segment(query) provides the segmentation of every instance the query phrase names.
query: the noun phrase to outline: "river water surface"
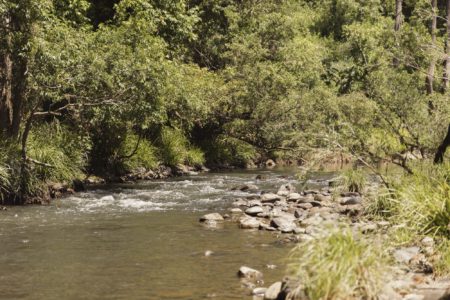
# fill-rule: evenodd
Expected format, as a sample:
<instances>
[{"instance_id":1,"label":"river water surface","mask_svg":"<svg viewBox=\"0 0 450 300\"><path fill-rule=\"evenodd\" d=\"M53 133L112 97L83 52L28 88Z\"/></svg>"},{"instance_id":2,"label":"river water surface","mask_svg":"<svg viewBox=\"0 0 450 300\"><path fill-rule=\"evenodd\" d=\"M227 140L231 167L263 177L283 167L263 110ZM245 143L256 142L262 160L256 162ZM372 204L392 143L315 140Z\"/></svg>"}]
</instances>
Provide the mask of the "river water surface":
<instances>
[{"instance_id":1,"label":"river water surface","mask_svg":"<svg viewBox=\"0 0 450 300\"><path fill-rule=\"evenodd\" d=\"M234 199L249 194L229 189L233 186L246 183L257 184L260 189L275 190L282 184L290 182L296 185L300 184L294 179L294 170L242 171L222 173L207 173L196 176L133 184L98 187L55 202L48 206L9 207L7 211L0 211L0 299L222 299L251 299L235 274L242 264L263 271L265 283L269 284L282 278L286 270L286 258L292 246L278 243L271 232L238 230L236 223L226 222L223 228L212 229L203 227L198 221L200 216L209 212L226 212ZM268 179L260 181L255 180L256 174L264 174ZM208 249L214 253L209 256L203 255ZM267 265L275 265L274 270Z\"/></svg>"}]
</instances>

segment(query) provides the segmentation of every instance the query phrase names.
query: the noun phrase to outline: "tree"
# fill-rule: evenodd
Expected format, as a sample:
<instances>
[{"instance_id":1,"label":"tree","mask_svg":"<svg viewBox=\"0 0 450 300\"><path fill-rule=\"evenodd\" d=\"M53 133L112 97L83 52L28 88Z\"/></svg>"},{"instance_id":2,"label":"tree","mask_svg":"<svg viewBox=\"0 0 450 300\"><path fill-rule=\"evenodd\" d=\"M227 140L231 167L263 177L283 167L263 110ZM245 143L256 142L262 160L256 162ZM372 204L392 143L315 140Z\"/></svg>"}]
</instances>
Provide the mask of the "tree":
<instances>
[{"instance_id":1,"label":"tree","mask_svg":"<svg viewBox=\"0 0 450 300\"><path fill-rule=\"evenodd\" d=\"M395 13L395 22L394 29L396 36L396 46L399 47L398 38L398 34L401 28L402 22L402 4L403 0L396 0ZM399 65L399 61L397 57L394 57L393 62L394 66L398 66Z\"/></svg>"},{"instance_id":2,"label":"tree","mask_svg":"<svg viewBox=\"0 0 450 300\"><path fill-rule=\"evenodd\" d=\"M446 9L446 35L447 35L445 43L445 52L443 82L443 91L446 92L449 86L450 68L450 0L447 0Z\"/></svg>"},{"instance_id":3,"label":"tree","mask_svg":"<svg viewBox=\"0 0 450 300\"><path fill-rule=\"evenodd\" d=\"M436 41L437 21L437 0L431 0L432 17L431 18L431 40L432 38L431 45L431 58L426 79L426 87L427 93L428 95L432 94L434 90L433 87L436 61L434 53L436 45Z\"/></svg>"}]
</instances>

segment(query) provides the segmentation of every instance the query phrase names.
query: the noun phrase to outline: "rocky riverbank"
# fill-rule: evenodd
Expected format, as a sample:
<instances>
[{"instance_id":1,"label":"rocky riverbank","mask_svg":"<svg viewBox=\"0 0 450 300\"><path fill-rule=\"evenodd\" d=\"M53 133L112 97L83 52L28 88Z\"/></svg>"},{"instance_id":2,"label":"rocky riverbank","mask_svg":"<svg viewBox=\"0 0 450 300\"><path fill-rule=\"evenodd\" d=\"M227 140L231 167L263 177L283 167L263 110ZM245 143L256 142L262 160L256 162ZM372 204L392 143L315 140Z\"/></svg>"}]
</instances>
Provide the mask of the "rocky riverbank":
<instances>
[{"instance_id":1,"label":"rocky riverbank","mask_svg":"<svg viewBox=\"0 0 450 300\"><path fill-rule=\"evenodd\" d=\"M332 228L347 226L356 234L383 236L387 239L386 233L389 228L395 226L386 221L375 221L365 216L364 212L369 202L368 198L358 192L340 192L331 186L333 182L329 186L318 190L305 190L297 191L292 184L284 184L276 191L260 191L256 185L244 185L233 188L250 193L247 197L236 199L232 204L227 214L211 213L203 216L200 221L204 226L213 227L219 226L223 222L235 222L239 228L247 230L261 230L273 232L274 237L285 243L306 243L315 239L320 239L330 234ZM425 237L419 244L407 247L388 249L393 259L389 279L379 295L379 299L406 299L410 300L417 299L439 300L450 299L450 280L438 279L433 275L432 255L436 255L433 238ZM270 285L265 289L262 272L243 265L238 274L254 299L307 299L301 288L301 280L297 278L286 278Z\"/></svg>"}]
</instances>

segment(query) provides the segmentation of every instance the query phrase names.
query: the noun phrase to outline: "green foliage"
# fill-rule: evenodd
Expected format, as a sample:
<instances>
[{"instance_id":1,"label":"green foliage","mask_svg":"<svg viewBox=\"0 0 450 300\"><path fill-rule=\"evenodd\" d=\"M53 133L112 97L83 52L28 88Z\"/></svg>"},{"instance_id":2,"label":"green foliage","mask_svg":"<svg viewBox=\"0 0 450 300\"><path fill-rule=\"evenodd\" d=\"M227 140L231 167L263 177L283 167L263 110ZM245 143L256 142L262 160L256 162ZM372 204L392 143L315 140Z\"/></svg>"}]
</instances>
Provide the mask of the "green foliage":
<instances>
[{"instance_id":1,"label":"green foliage","mask_svg":"<svg viewBox=\"0 0 450 300\"><path fill-rule=\"evenodd\" d=\"M327 299L375 299L382 287L384 273L386 269L386 256L381 246L360 236L354 236L350 229L340 228L331 231L329 235L300 244L292 250L290 269L291 273L299 278L301 283L300 289L304 290L308 298L312 300Z\"/></svg>"},{"instance_id":2,"label":"green foliage","mask_svg":"<svg viewBox=\"0 0 450 300\"><path fill-rule=\"evenodd\" d=\"M120 148L119 153L123 159L124 166L125 170L129 172L135 170L139 168L144 168L150 170L156 168L159 164L157 156L157 150L148 140L144 138L140 138L136 134L128 133Z\"/></svg>"}]
</instances>

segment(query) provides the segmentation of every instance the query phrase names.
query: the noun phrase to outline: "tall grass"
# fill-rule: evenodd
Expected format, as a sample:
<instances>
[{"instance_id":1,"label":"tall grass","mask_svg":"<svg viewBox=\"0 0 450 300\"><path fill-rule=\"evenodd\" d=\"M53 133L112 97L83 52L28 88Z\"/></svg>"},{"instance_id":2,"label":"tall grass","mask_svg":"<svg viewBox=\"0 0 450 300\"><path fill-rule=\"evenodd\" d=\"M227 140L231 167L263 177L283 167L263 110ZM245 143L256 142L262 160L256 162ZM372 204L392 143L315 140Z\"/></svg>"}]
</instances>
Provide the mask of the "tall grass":
<instances>
[{"instance_id":1,"label":"tall grass","mask_svg":"<svg viewBox=\"0 0 450 300\"><path fill-rule=\"evenodd\" d=\"M365 187L366 187L367 180L366 173L361 169L350 169L345 171L339 176L338 183L342 190L345 191L362 193L363 192Z\"/></svg>"},{"instance_id":2,"label":"tall grass","mask_svg":"<svg viewBox=\"0 0 450 300\"><path fill-rule=\"evenodd\" d=\"M301 285L296 292L302 290L310 300L341 299L376 299L383 284L383 276L386 269L386 256L379 245L360 236L354 236L349 228L334 229L327 237L312 240L298 245L291 253L291 261L289 268L292 274L300 279Z\"/></svg>"}]
</instances>

